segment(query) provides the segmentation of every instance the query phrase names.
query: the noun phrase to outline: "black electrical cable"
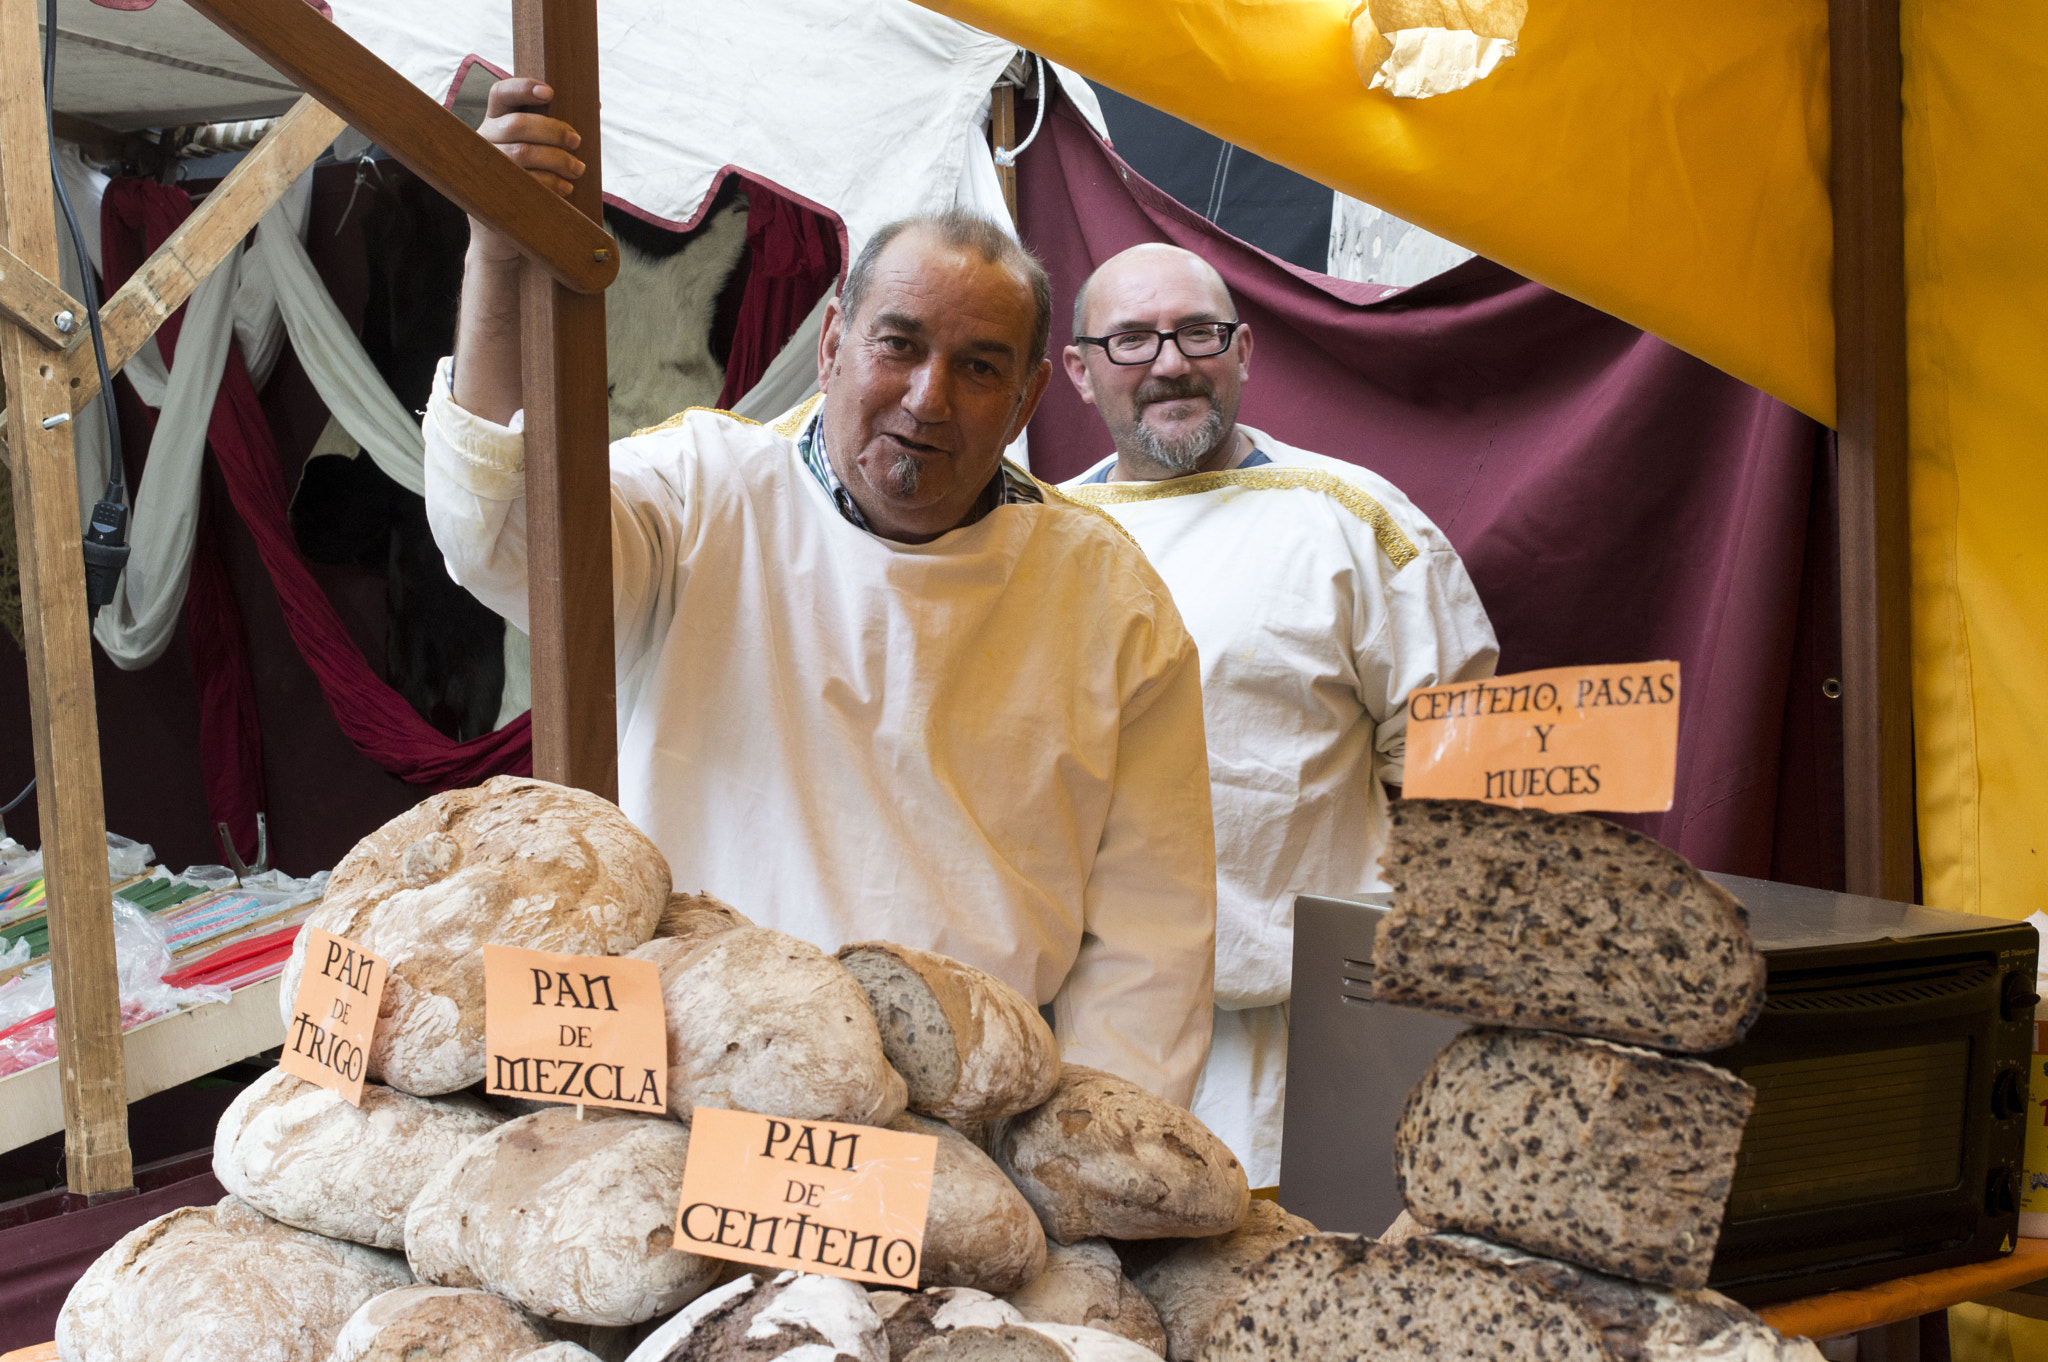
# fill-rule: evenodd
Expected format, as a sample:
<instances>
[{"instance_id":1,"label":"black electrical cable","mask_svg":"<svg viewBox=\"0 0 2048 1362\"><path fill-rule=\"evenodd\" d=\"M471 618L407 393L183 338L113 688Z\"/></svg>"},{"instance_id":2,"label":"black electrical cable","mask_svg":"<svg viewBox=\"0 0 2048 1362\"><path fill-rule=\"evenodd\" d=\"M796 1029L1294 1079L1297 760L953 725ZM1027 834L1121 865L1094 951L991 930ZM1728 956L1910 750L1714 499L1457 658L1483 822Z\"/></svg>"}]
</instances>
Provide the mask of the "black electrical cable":
<instances>
[{"instance_id":1,"label":"black electrical cable","mask_svg":"<svg viewBox=\"0 0 2048 1362\"><path fill-rule=\"evenodd\" d=\"M27 786L11 801L0 807L0 818L4 818L22 804L34 790L36 785L36 779L32 777Z\"/></svg>"}]
</instances>

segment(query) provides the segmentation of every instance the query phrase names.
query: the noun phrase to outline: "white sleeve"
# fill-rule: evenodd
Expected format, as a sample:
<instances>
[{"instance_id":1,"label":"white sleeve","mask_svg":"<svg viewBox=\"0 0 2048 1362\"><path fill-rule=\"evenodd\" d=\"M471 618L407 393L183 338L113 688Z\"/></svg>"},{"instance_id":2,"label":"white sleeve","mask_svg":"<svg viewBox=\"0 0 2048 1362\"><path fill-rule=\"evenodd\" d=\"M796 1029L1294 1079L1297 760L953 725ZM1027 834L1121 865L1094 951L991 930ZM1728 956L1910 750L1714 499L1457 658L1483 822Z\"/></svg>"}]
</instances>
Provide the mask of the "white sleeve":
<instances>
[{"instance_id":1,"label":"white sleeve","mask_svg":"<svg viewBox=\"0 0 2048 1362\"><path fill-rule=\"evenodd\" d=\"M1114 1073L1186 1107L1207 1054L1213 1019L1215 854L1198 663L1193 643L1182 634L1179 649L1159 678L1126 709L1110 806L1085 894L1083 945L1054 1005L1063 1059Z\"/></svg>"},{"instance_id":2,"label":"white sleeve","mask_svg":"<svg viewBox=\"0 0 2048 1362\"><path fill-rule=\"evenodd\" d=\"M1398 571L1380 559L1383 617L1368 637L1357 658L1361 702L1374 722L1379 779L1392 786L1404 783L1408 693L1415 689L1493 675L1498 658L1497 638L1475 589L1456 552L1441 540Z\"/></svg>"}]
</instances>

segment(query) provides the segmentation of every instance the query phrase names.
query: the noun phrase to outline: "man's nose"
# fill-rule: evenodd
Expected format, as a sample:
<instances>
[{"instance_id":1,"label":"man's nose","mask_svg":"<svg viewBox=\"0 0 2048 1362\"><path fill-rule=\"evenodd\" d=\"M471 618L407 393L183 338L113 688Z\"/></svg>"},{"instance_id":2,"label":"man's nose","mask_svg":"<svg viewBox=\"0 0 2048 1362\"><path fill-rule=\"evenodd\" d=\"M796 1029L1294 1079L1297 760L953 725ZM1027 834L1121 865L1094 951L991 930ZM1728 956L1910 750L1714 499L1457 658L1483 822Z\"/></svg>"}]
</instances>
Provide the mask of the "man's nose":
<instances>
[{"instance_id":1,"label":"man's nose","mask_svg":"<svg viewBox=\"0 0 2048 1362\"><path fill-rule=\"evenodd\" d=\"M946 366L935 357L913 370L903 403L904 407L919 423L929 424L940 423L950 419L951 383Z\"/></svg>"},{"instance_id":2,"label":"man's nose","mask_svg":"<svg viewBox=\"0 0 2048 1362\"><path fill-rule=\"evenodd\" d=\"M1164 377L1172 377L1191 372L1194 366L1181 351L1173 336L1162 337L1161 348L1151 367L1152 373Z\"/></svg>"}]
</instances>

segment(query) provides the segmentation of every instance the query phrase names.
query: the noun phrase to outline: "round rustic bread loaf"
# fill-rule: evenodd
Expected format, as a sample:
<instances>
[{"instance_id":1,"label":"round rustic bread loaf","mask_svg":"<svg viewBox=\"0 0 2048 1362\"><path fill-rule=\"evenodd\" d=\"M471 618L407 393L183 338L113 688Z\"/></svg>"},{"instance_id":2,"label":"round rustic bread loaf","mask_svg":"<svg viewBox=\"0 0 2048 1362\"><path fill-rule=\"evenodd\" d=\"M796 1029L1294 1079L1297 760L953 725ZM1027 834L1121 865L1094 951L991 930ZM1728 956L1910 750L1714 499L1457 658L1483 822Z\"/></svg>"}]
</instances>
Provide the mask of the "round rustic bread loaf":
<instances>
[{"instance_id":1,"label":"round rustic bread loaf","mask_svg":"<svg viewBox=\"0 0 2048 1362\"><path fill-rule=\"evenodd\" d=\"M1447 1045L1409 1096L1394 1140L1397 1186L1419 1219L1445 1232L1463 1232L1655 1285L1696 1288L1706 1286L1754 1088L1713 1065L1600 1041L1547 1033L1486 1028L1464 1032Z\"/></svg>"},{"instance_id":2,"label":"round rustic bread loaf","mask_svg":"<svg viewBox=\"0 0 2048 1362\"><path fill-rule=\"evenodd\" d=\"M998 1328L1005 1324L1022 1323L1022 1315L1007 1302L985 1292L967 1287L929 1287L914 1293L887 1289L869 1290L868 1300L882 1320L891 1359L907 1358L919 1345L938 1335L966 1327Z\"/></svg>"},{"instance_id":3,"label":"round rustic bread loaf","mask_svg":"<svg viewBox=\"0 0 2048 1362\"><path fill-rule=\"evenodd\" d=\"M888 1064L876 1024L860 985L838 962L807 942L771 929L738 926L682 948L661 940L631 953L654 961L661 970L669 1050L668 1111L686 1122L694 1106L725 1108L795 1119L884 1125L905 1109L904 1079Z\"/></svg>"},{"instance_id":4,"label":"round rustic bread loaf","mask_svg":"<svg viewBox=\"0 0 2048 1362\"><path fill-rule=\"evenodd\" d=\"M330 1362L503 1362L528 1356L553 1341L534 1318L502 1298L484 1291L417 1285L387 1292L358 1307L337 1336Z\"/></svg>"},{"instance_id":5,"label":"round rustic bread loaf","mask_svg":"<svg viewBox=\"0 0 2048 1362\"><path fill-rule=\"evenodd\" d=\"M1135 1275L1134 1282L1156 1309L1166 1337L1166 1356L1170 1362L1194 1362L1217 1321L1244 1290L1243 1275L1278 1247L1301 1236L1317 1233L1313 1224L1270 1201L1253 1198L1240 1225L1225 1235L1189 1240Z\"/></svg>"},{"instance_id":6,"label":"round rustic bread loaf","mask_svg":"<svg viewBox=\"0 0 2048 1362\"><path fill-rule=\"evenodd\" d=\"M906 1080L910 1108L946 1120L989 1121L1033 1107L1050 1095L1059 1075L1058 1043L1036 1007L1010 986L965 963L930 952L884 942L846 945L837 956L864 988L878 1024L888 1060Z\"/></svg>"},{"instance_id":7,"label":"round rustic bread loaf","mask_svg":"<svg viewBox=\"0 0 2048 1362\"><path fill-rule=\"evenodd\" d=\"M694 942L736 927L753 927L755 923L728 904L707 893L687 894L672 892L654 930L654 938Z\"/></svg>"},{"instance_id":8,"label":"round rustic bread loaf","mask_svg":"<svg viewBox=\"0 0 2048 1362\"><path fill-rule=\"evenodd\" d=\"M858 1284L842 1279L785 1271L766 1281L749 1273L704 1295L659 1327L632 1354L629 1362L764 1362L785 1358L792 1362L891 1362L882 1322Z\"/></svg>"},{"instance_id":9,"label":"round rustic bread loaf","mask_svg":"<svg viewBox=\"0 0 2048 1362\"><path fill-rule=\"evenodd\" d=\"M1035 1280L1045 1268L1047 1250L1044 1232L1028 1201L984 1152L945 1123L905 1111L887 1126L906 1133L933 1135L939 1141L922 1250L919 1281L926 1286L962 1286L994 1293L1013 1291Z\"/></svg>"},{"instance_id":10,"label":"round rustic bread loaf","mask_svg":"<svg viewBox=\"0 0 2048 1362\"><path fill-rule=\"evenodd\" d=\"M1738 1041L1763 1006L1766 970L1741 903L1671 850L1641 834L1591 816L1509 808L1465 800L1403 799L1393 804L1382 867L1395 893L1393 906L1375 933L1373 995L1377 1001L1504 1026L1565 1032L1672 1050L1706 1053Z\"/></svg>"},{"instance_id":11,"label":"round rustic bread loaf","mask_svg":"<svg viewBox=\"0 0 2048 1362\"><path fill-rule=\"evenodd\" d=\"M1122 1078L1083 1066L1065 1065L1055 1092L1038 1107L995 1124L990 1133L990 1153L1031 1204L1050 1238L1066 1245L1095 1236L1125 1239L1207 1236L1229 1232L1242 1220L1250 1197L1245 1172L1228 1148L1187 1111Z\"/></svg>"},{"instance_id":12,"label":"round rustic bread loaf","mask_svg":"<svg viewBox=\"0 0 2048 1362\"><path fill-rule=\"evenodd\" d=\"M403 1249L405 1211L427 1180L466 1145L505 1119L476 1098L461 1093L434 1099L417 1098L380 1085L365 1083L359 1108L332 1092L274 1068L238 1095L217 1124L212 1168L223 1187L266 1215L300 1229L391 1250Z\"/></svg>"},{"instance_id":13,"label":"round rustic bread loaf","mask_svg":"<svg viewBox=\"0 0 2048 1362\"><path fill-rule=\"evenodd\" d=\"M1369 1357L1386 1362L1442 1362L1446 1358L1543 1358L1551 1362L1694 1362L1709 1357L1755 1362L1821 1362L1818 1350L1807 1340L1784 1340L1747 1309L1711 1291L1662 1291L1460 1237L1424 1237L1386 1246L1362 1236L1316 1235L1286 1243L1246 1274L1244 1294L1226 1313L1200 1355L1203 1362L1265 1362L1274 1357Z\"/></svg>"},{"instance_id":14,"label":"round rustic bread loaf","mask_svg":"<svg viewBox=\"0 0 2048 1362\"><path fill-rule=\"evenodd\" d=\"M363 839L339 864L308 924L346 938L386 959L391 967L367 1061L367 1077L416 1096L440 1095L474 1085L485 1078L483 945L494 944L580 955L620 954L648 940L670 894L668 867L660 852L613 804L587 792L527 778L499 776L479 787L433 796ZM301 934L279 985L280 1006L289 1024L308 938Z\"/></svg>"},{"instance_id":15,"label":"round rustic bread loaf","mask_svg":"<svg viewBox=\"0 0 2048 1362\"><path fill-rule=\"evenodd\" d=\"M390 1254L276 1224L230 1195L213 1206L182 1208L156 1218L125 1235L93 1263L73 1286L57 1319L57 1356L66 1362L326 1362L340 1329L356 1309L371 1298L413 1281L402 1259Z\"/></svg>"},{"instance_id":16,"label":"round rustic bread loaf","mask_svg":"<svg viewBox=\"0 0 2048 1362\"><path fill-rule=\"evenodd\" d=\"M673 1248L673 1229L688 1146L688 1130L670 1119L590 1108L580 1120L573 1108L562 1107L506 1122L474 1141L428 1181L406 1215L407 1256L421 1282L491 1290L545 1318L592 1325L630 1325L676 1309L706 1290L719 1273L719 1262Z\"/></svg>"},{"instance_id":17,"label":"round rustic bread loaf","mask_svg":"<svg viewBox=\"0 0 2048 1362\"><path fill-rule=\"evenodd\" d=\"M1006 1297L1027 1321L1087 1326L1132 1340L1156 1355L1165 1355L1168 1341L1156 1308L1126 1276L1116 1250L1103 1239L1086 1239L1072 1245L1055 1245L1049 1250L1045 1270L1034 1281Z\"/></svg>"},{"instance_id":18,"label":"round rustic bread loaf","mask_svg":"<svg viewBox=\"0 0 2048 1362\"><path fill-rule=\"evenodd\" d=\"M975 1327L961 1328L928 1340L909 1354L909 1362L1154 1362L1156 1355L1141 1345L1106 1331L1052 1323L1027 1322L990 1329Z\"/></svg>"}]
</instances>

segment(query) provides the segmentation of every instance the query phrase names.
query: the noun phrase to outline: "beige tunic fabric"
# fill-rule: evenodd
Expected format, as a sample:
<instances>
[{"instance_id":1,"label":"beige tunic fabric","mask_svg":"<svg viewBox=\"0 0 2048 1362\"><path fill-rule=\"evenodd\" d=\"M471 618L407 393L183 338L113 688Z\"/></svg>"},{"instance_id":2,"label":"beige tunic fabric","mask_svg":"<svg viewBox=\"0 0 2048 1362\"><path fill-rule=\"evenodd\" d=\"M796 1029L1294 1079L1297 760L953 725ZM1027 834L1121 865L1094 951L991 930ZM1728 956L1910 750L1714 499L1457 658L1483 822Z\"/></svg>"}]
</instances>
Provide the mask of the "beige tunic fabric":
<instances>
[{"instance_id":1,"label":"beige tunic fabric","mask_svg":"<svg viewBox=\"0 0 2048 1362\"><path fill-rule=\"evenodd\" d=\"M897 544L845 521L784 434L719 413L698 412L612 446L612 515L622 807L668 856L676 883L715 894L753 919L831 950L854 940L893 940L967 961L1054 1010L1065 1059L1111 1070L1177 1102L1189 1101L1211 1030L1214 856L1196 651L1160 579L1110 520L1070 504L1007 505L926 545ZM516 625L527 626L523 435L468 414L448 400L444 369L426 418L428 514L454 578Z\"/></svg>"}]
</instances>

